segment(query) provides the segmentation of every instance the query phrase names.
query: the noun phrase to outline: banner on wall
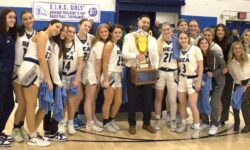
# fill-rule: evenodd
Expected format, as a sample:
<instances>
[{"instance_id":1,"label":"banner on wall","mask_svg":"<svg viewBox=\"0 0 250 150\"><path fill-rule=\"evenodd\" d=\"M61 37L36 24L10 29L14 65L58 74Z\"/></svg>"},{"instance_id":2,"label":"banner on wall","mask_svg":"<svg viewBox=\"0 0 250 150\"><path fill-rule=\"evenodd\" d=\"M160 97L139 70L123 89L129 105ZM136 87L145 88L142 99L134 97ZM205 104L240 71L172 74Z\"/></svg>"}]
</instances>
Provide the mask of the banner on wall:
<instances>
[{"instance_id":1,"label":"banner on wall","mask_svg":"<svg viewBox=\"0 0 250 150\"><path fill-rule=\"evenodd\" d=\"M100 21L100 9L98 4L91 4L71 3L66 3L46 2L34 2L33 5L33 12L35 20L45 21L49 21L53 19L57 19L64 22L77 22L83 18L85 18L92 19L94 22L99 23Z\"/></svg>"}]
</instances>

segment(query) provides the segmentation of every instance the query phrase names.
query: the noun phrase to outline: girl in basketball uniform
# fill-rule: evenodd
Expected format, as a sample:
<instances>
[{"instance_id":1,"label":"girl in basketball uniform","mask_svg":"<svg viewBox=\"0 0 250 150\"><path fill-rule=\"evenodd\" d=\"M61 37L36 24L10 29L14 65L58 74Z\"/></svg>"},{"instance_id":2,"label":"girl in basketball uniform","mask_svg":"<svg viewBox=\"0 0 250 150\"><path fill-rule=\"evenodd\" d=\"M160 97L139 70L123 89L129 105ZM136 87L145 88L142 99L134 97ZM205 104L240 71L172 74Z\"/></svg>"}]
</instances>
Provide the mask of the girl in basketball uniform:
<instances>
[{"instance_id":1,"label":"girl in basketball uniform","mask_svg":"<svg viewBox=\"0 0 250 150\"><path fill-rule=\"evenodd\" d=\"M97 97L98 91L99 91L99 87L101 71L101 65L103 49L105 44L108 39L109 35L109 28L107 24L100 24L97 28L96 34L93 42L89 57L85 66L83 73L82 80L83 84L85 84L85 95L84 110L87 122L86 127L87 130L93 130L99 132L103 130L103 129L96 124L95 125L94 119L95 111L94 113L93 105Z\"/></svg>"},{"instance_id":2,"label":"girl in basketball uniform","mask_svg":"<svg viewBox=\"0 0 250 150\"><path fill-rule=\"evenodd\" d=\"M92 24L89 19L83 18L85 19L80 20L79 25L78 23L79 31L75 36L75 41L79 43L81 45L83 54L83 69L85 65L90 53L92 42L94 38L94 36L90 34L89 33L90 30L92 26ZM85 88L83 84L81 83L79 87L79 93L78 98L75 104L76 112L77 112L78 112L78 108L80 103L84 103L83 102L84 98L84 92ZM83 112L84 106L81 104L79 110L81 110L81 112L77 113L76 114L78 115L74 117L77 121L73 123L78 123L78 126L85 123L82 121L84 120L83 116ZM98 122L99 122L96 118L95 116L94 119ZM94 108L95 110L95 107Z\"/></svg>"},{"instance_id":3,"label":"girl in basketball uniform","mask_svg":"<svg viewBox=\"0 0 250 150\"><path fill-rule=\"evenodd\" d=\"M156 120L154 128L157 130L160 130L160 125L161 109L164 92L165 87L167 87L168 95L167 93L167 98L169 102L170 106L171 131L176 131L176 125L177 99L177 82L176 80L178 72L177 60L172 57L173 50L172 41L172 31L171 27L169 23L166 22L162 24L162 33L158 39L159 54L160 58L159 73L159 77L155 86L156 90L155 107L155 116Z\"/></svg>"},{"instance_id":4,"label":"girl in basketball uniform","mask_svg":"<svg viewBox=\"0 0 250 150\"><path fill-rule=\"evenodd\" d=\"M197 20L193 19L189 21L188 26L189 35L191 38L191 44L196 45L197 45L198 41L201 37L201 35L199 33L199 24Z\"/></svg>"},{"instance_id":5,"label":"girl in basketball uniform","mask_svg":"<svg viewBox=\"0 0 250 150\"><path fill-rule=\"evenodd\" d=\"M19 30L18 32L18 36L16 44L15 63L15 68L13 74L13 81L12 83L15 94L17 99L18 105L17 109L15 113L14 122L14 126L12 132L12 136L16 142L21 142L24 140L22 139L27 139L27 133L23 126L24 125L25 111L25 102L23 94L23 89L19 82L18 84L18 79L17 73L20 66L22 62L32 36L34 35L35 31L33 28L34 20L33 14L31 12L27 11L23 11L21 14L22 25L21 25Z\"/></svg>"},{"instance_id":6,"label":"girl in basketball uniform","mask_svg":"<svg viewBox=\"0 0 250 150\"><path fill-rule=\"evenodd\" d=\"M15 58L15 43L17 34L16 29L17 24L16 20L17 20L15 11L11 9L3 9L0 13L0 54L1 52L0 59L0 147L8 147L10 146L13 139L11 136L7 135L3 132L4 129L8 119L14 107L13 89L11 84L12 80L13 79L11 79L14 68Z\"/></svg>"},{"instance_id":7,"label":"girl in basketball uniform","mask_svg":"<svg viewBox=\"0 0 250 150\"><path fill-rule=\"evenodd\" d=\"M55 36L56 37L51 38L50 42L51 52L51 56L48 61L49 68L51 77L54 85L60 88L64 87L63 86L61 79L61 76L63 64L63 56L65 49L65 39L68 26L64 25L63 25L62 29L59 35ZM60 120L55 119L54 116L56 114L53 114L53 118L50 110L47 115L45 115L43 123L43 127L45 132L44 135L46 137L53 141L60 141L62 142L67 140L67 137L62 133L58 131L58 123ZM55 88L54 86L54 107L58 107L55 104L56 104L58 99L55 98ZM65 105L62 101L65 109L66 103Z\"/></svg>"},{"instance_id":8,"label":"girl in basketball uniform","mask_svg":"<svg viewBox=\"0 0 250 150\"><path fill-rule=\"evenodd\" d=\"M24 88L23 89L24 98L26 103L26 119L29 131L29 136L28 145L41 146L46 146L50 145L50 142L46 141L44 138L37 134L37 129L41 122L45 114L45 109L41 108L35 113L37 101L38 92L38 88L40 84L40 80L43 80L48 86L48 90L51 91L53 90L53 85L51 81L47 61L49 57L51 52L49 38L50 38L59 34L62 27L62 23L58 20L51 20L48 25L47 29L45 31L41 31L32 36L31 40L30 40L28 48L22 63L18 72L18 77L19 81Z\"/></svg>"},{"instance_id":9,"label":"girl in basketball uniform","mask_svg":"<svg viewBox=\"0 0 250 150\"><path fill-rule=\"evenodd\" d=\"M222 127L225 123L225 121L227 121L229 117L229 111L231 96L233 85L233 80L230 74L228 73L226 73L225 85L224 90L222 96L222 101L221 99L222 105L222 111L220 120ZM214 42L218 44L222 49L225 62L227 63L229 50L231 42L228 40L228 33L225 25L223 24L218 24L215 29L215 31Z\"/></svg>"},{"instance_id":10,"label":"girl in basketball uniform","mask_svg":"<svg viewBox=\"0 0 250 150\"><path fill-rule=\"evenodd\" d=\"M202 109L203 108L207 109L205 110L200 111L201 117L201 127L200 125L201 130L207 128L211 124L211 126L208 133L209 135L213 135L217 134L217 131L219 124L218 120L220 116L219 111L219 105L221 100L221 96L225 85L225 76L222 69L226 68L226 64L223 58L221 58L219 54L215 51L211 51L210 46L211 48L210 43L208 39L203 37L199 39L198 43L198 47L202 50L202 55L203 53L204 60L203 64L204 64L203 78L204 80L202 81L203 85L202 85L205 89L208 86L213 89L207 89L202 96L200 92L199 95L198 103L202 105ZM209 81L205 79L209 77L212 81L212 88L209 84ZM209 102L210 92L211 94L211 99L210 103L211 107L209 106ZM211 122L209 120L209 116L207 115L210 115ZM208 99L203 99L206 97L204 95L206 95ZM211 92L209 91L212 90Z\"/></svg>"},{"instance_id":11,"label":"girl in basketball uniform","mask_svg":"<svg viewBox=\"0 0 250 150\"><path fill-rule=\"evenodd\" d=\"M101 77L101 82L104 89L104 102L102 107L103 115L103 128L109 132L115 132L120 129L120 127L116 125L115 121L114 120L115 117L118 112L122 102L122 88L121 77L120 73L122 72L122 63L121 50L117 43L117 41L121 38L122 34L122 26L117 24L112 26L111 26L110 30L111 40L108 41L105 45L103 51L103 63L102 65L103 73Z\"/></svg>"},{"instance_id":12,"label":"girl in basketball uniform","mask_svg":"<svg viewBox=\"0 0 250 150\"><path fill-rule=\"evenodd\" d=\"M245 51L243 46L240 42L236 41L237 42L233 42L229 52L228 59L228 66L229 72L234 80L235 82L235 89L238 86L242 87L243 93L240 101L242 101L241 103L241 107L243 118L245 123L245 127L241 130L242 133L246 133L250 132L250 106L249 102L250 94L250 69L249 71L250 65L250 55ZM238 122L238 126L239 128L239 109L236 114L234 109L235 120L236 118L238 119L234 121L236 125Z\"/></svg>"},{"instance_id":13,"label":"girl in basketball uniform","mask_svg":"<svg viewBox=\"0 0 250 150\"><path fill-rule=\"evenodd\" d=\"M178 88L178 96L180 103L180 114L182 119L182 123L180 127L180 128L177 129L177 132L183 132L187 130L186 117L186 106L187 96L193 116L194 124L194 131L192 135L192 138L199 138L199 127L200 123L199 114L197 106L197 103L198 93L201 87L201 83L203 71L203 58L201 50L197 47L193 45L190 45L190 40L187 33L183 32L182 32L178 34L178 39L180 46L180 57L178 61L179 69L180 67L180 72Z\"/></svg>"},{"instance_id":14,"label":"girl in basketball uniform","mask_svg":"<svg viewBox=\"0 0 250 150\"><path fill-rule=\"evenodd\" d=\"M243 45L247 53L250 54L250 30L248 30L246 29L242 34L241 38L241 42Z\"/></svg>"},{"instance_id":15,"label":"girl in basketball uniform","mask_svg":"<svg viewBox=\"0 0 250 150\"><path fill-rule=\"evenodd\" d=\"M66 89L68 94L68 107L67 111L68 115L67 129L69 134L75 134L75 128L74 130L73 120L75 112L75 101L77 100L77 96L79 91L79 84L81 84L81 77L83 61L83 56L82 49L81 45L77 42L75 42L75 34L76 30L74 26L70 25L69 24L65 41L65 47L66 49L63 55L63 72L62 79L63 85ZM71 92L71 89L75 89L77 90L76 94L75 92Z\"/></svg>"}]
</instances>

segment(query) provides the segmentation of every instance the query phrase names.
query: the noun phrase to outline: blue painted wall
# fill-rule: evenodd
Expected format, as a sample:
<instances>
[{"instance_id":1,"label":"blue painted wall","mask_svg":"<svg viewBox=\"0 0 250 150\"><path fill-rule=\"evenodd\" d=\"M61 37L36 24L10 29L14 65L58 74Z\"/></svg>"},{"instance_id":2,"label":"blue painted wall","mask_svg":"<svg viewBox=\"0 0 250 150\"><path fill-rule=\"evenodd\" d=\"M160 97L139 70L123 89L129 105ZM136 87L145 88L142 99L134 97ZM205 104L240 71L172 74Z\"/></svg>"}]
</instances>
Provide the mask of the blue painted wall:
<instances>
[{"instance_id":1,"label":"blue painted wall","mask_svg":"<svg viewBox=\"0 0 250 150\"><path fill-rule=\"evenodd\" d=\"M217 24L217 17L207 17L199 16L195 16L181 15L180 19L181 18L183 18L189 21L189 20L194 19L198 21L199 23L200 28L203 29L207 27L214 26L218 25Z\"/></svg>"}]
</instances>

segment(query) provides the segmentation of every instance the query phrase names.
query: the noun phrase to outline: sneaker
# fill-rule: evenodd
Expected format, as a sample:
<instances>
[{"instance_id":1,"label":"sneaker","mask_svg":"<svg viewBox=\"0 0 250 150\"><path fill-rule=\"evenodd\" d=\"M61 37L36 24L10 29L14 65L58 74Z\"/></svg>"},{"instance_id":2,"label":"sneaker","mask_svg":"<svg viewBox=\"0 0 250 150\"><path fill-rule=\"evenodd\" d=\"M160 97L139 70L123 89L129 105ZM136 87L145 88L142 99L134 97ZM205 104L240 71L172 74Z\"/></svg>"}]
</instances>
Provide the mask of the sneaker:
<instances>
[{"instance_id":1,"label":"sneaker","mask_svg":"<svg viewBox=\"0 0 250 150\"><path fill-rule=\"evenodd\" d=\"M106 131L113 133L117 132L117 130L113 127L111 123L107 123L107 124L103 126L103 129Z\"/></svg>"},{"instance_id":2,"label":"sneaker","mask_svg":"<svg viewBox=\"0 0 250 150\"><path fill-rule=\"evenodd\" d=\"M0 139L0 147L10 147L11 146L11 142L8 142L10 141Z\"/></svg>"},{"instance_id":3,"label":"sneaker","mask_svg":"<svg viewBox=\"0 0 250 150\"><path fill-rule=\"evenodd\" d=\"M91 130L99 132L103 131L103 128L102 128L98 126L94 123L87 123L86 128L88 131L92 131Z\"/></svg>"},{"instance_id":4,"label":"sneaker","mask_svg":"<svg viewBox=\"0 0 250 150\"><path fill-rule=\"evenodd\" d=\"M76 131L75 132L74 124L72 123L67 123L67 126L68 132L70 135L74 135Z\"/></svg>"},{"instance_id":5,"label":"sneaker","mask_svg":"<svg viewBox=\"0 0 250 150\"><path fill-rule=\"evenodd\" d=\"M179 128L177 128L176 132L181 133L187 131L187 126L182 124L181 125Z\"/></svg>"},{"instance_id":6,"label":"sneaker","mask_svg":"<svg viewBox=\"0 0 250 150\"><path fill-rule=\"evenodd\" d=\"M12 142L13 141L13 137L9 135L7 135L4 133L0 133L0 140L5 141Z\"/></svg>"},{"instance_id":7,"label":"sneaker","mask_svg":"<svg viewBox=\"0 0 250 150\"><path fill-rule=\"evenodd\" d=\"M194 123L192 123L190 127L192 129L194 129Z\"/></svg>"},{"instance_id":8,"label":"sneaker","mask_svg":"<svg viewBox=\"0 0 250 150\"><path fill-rule=\"evenodd\" d=\"M94 118L94 124L99 127L102 127L103 125L104 124L95 117Z\"/></svg>"},{"instance_id":9,"label":"sneaker","mask_svg":"<svg viewBox=\"0 0 250 150\"><path fill-rule=\"evenodd\" d=\"M24 129L24 127L21 127L20 130L21 135L23 139L28 140L29 138L27 130Z\"/></svg>"},{"instance_id":10,"label":"sneaker","mask_svg":"<svg viewBox=\"0 0 250 150\"><path fill-rule=\"evenodd\" d=\"M11 136L13 137L14 141L19 142L23 142L23 138L20 132L20 129L18 128L13 128Z\"/></svg>"},{"instance_id":11,"label":"sneaker","mask_svg":"<svg viewBox=\"0 0 250 150\"><path fill-rule=\"evenodd\" d=\"M166 121L167 117L167 111L165 110L163 111L162 112L162 119L165 119Z\"/></svg>"},{"instance_id":12,"label":"sneaker","mask_svg":"<svg viewBox=\"0 0 250 150\"><path fill-rule=\"evenodd\" d=\"M58 132L54 133L56 134L50 134L48 138L52 141L64 142L68 140L68 138L62 134Z\"/></svg>"},{"instance_id":13,"label":"sneaker","mask_svg":"<svg viewBox=\"0 0 250 150\"><path fill-rule=\"evenodd\" d=\"M44 139L44 138L40 136L36 136L38 137L29 138L29 141L27 143L28 145L33 146L41 146L42 147L51 145L50 144L50 142L45 140Z\"/></svg>"},{"instance_id":14,"label":"sneaker","mask_svg":"<svg viewBox=\"0 0 250 150\"><path fill-rule=\"evenodd\" d=\"M170 113L167 113L166 118L166 122L167 126L170 126L171 124L171 118Z\"/></svg>"},{"instance_id":15,"label":"sneaker","mask_svg":"<svg viewBox=\"0 0 250 150\"><path fill-rule=\"evenodd\" d=\"M177 128L177 124L175 120L173 120L172 122L171 120L171 125L169 126L171 126L170 130L173 132L176 132Z\"/></svg>"},{"instance_id":16,"label":"sneaker","mask_svg":"<svg viewBox=\"0 0 250 150\"><path fill-rule=\"evenodd\" d=\"M219 128L214 125L212 125L209 130L208 133L209 135L213 135L212 136L217 134L218 129Z\"/></svg>"},{"instance_id":17,"label":"sneaker","mask_svg":"<svg viewBox=\"0 0 250 150\"><path fill-rule=\"evenodd\" d=\"M200 131L201 131L209 127L209 125L204 123L201 123L200 126Z\"/></svg>"},{"instance_id":18,"label":"sneaker","mask_svg":"<svg viewBox=\"0 0 250 150\"><path fill-rule=\"evenodd\" d=\"M77 117L75 117L73 121L74 127L76 129L80 128L79 121Z\"/></svg>"},{"instance_id":19,"label":"sneaker","mask_svg":"<svg viewBox=\"0 0 250 150\"><path fill-rule=\"evenodd\" d=\"M194 139L200 138L200 129L194 129L193 133L192 134L191 138Z\"/></svg>"},{"instance_id":20,"label":"sneaker","mask_svg":"<svg viewBox=\"0 0 250 150\"><path fill-rule=\"evenodd\" d=\"M111 123L112 127L117 130L121 130L121 128L116 124L115 120L112 120Z\"/></svg>"},{"instance_id":21,"label":"sneaker","mask_svg":"<svg viewBox=\"0 0 250 150\"><path fill-rule=\"evenodd\" d=\"M65 134L66 133L66 129L65 125L66 127L66 122L63 120L59 122L58 127L58 132L62 134Z\"/></svg>"},{"instance_id":22,"label":"sneaker","mask_svg":"<svg viewBox=\"0 0 250 150\"><path fill-rule=\"evenodd\" d=\"M154 127L154 129L158 131L159 129L160 131L160 120L155 120L155 123L153 127Z\"/></svg>"}]
</instances>

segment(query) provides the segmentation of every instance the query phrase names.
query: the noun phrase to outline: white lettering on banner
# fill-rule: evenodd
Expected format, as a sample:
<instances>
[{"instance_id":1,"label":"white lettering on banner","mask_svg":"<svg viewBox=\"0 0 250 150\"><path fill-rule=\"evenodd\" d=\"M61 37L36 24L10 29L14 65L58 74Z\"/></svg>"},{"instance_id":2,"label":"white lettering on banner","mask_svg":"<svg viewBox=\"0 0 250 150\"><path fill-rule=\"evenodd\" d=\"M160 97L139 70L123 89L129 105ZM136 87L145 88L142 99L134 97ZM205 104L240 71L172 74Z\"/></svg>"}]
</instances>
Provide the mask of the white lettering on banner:
<instances>
[{"instance_id":1,"label":"white lettering on banner","mask_svg":"<svg viewBox=\"0 0 250 150\"><path fill-rule=\"evenodd\" d=\"M71 3L65 3L45 2L34 2L33 5L33 12L35 20L45 21L49 21L53 19L56 19L67 22L78 22L80 19L85 18L91 19L95 22L99 23L100 21L100 8L98 4L91 4Z\"/></svg>"}]
</instances>

